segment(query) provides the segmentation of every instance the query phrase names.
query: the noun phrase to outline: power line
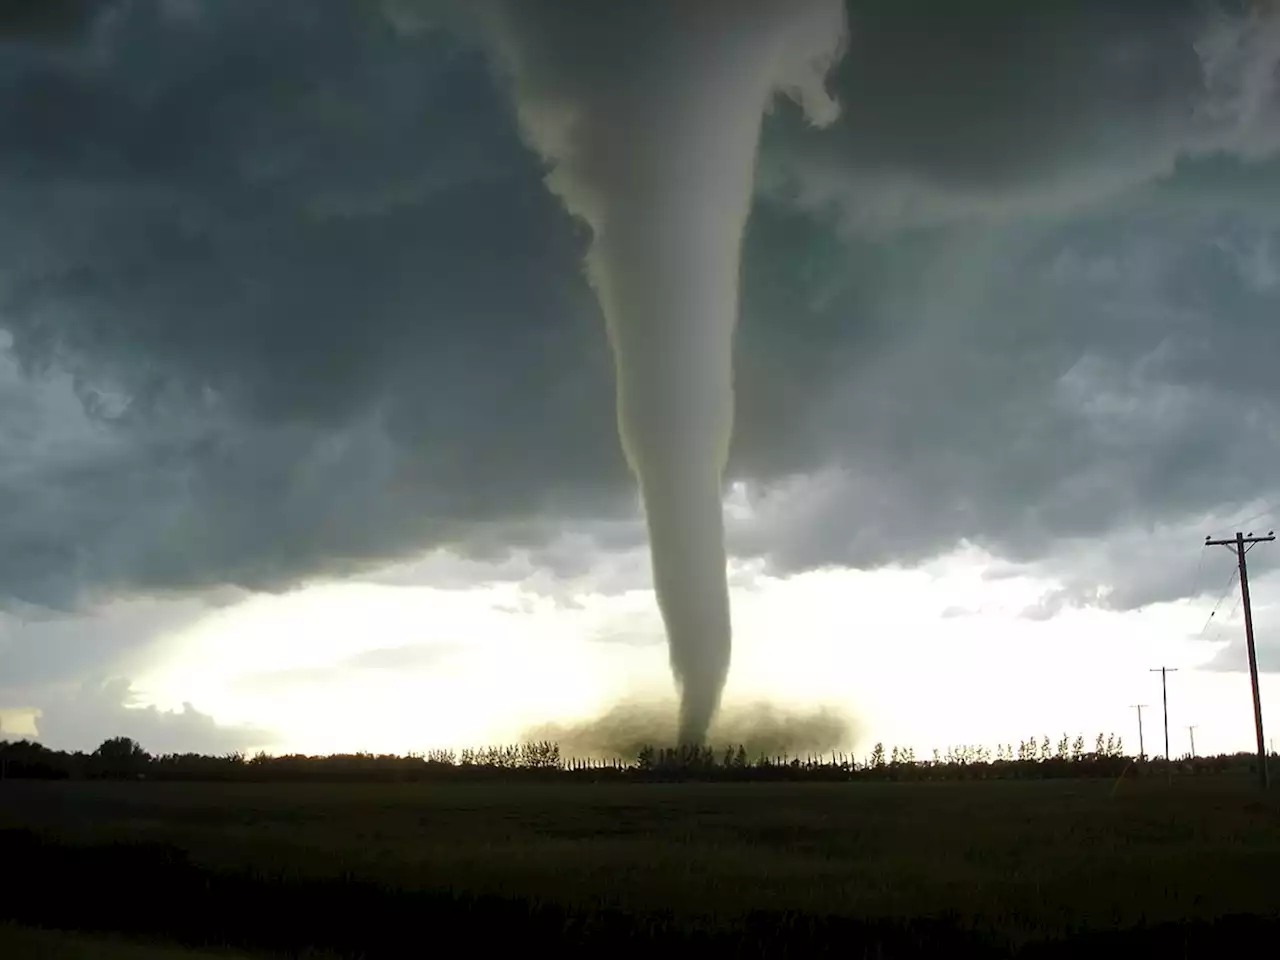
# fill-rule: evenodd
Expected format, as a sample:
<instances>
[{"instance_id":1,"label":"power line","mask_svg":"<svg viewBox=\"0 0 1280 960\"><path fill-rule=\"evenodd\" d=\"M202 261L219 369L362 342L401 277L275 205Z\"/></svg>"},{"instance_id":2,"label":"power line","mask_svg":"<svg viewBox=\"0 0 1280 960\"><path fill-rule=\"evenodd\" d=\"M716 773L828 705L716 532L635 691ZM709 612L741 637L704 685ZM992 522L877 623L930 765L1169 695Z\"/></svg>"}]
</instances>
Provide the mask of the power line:
<instances>
[{"instance_id":1,"label":"power line","mask_svg":"<svg viewBox=\"0 0 1280 960\"><path fill-rule=\"evenodd\" d=\"M1208 616L1198 635L1198 639L1203 637L1210 624L1222 603L1227 597L1239 574L1238 568L1234 568L1227 583L1217 601Z\"/></svg>"},{"instance_id":2,"label":"power line","mask_svg":"<svg viewBox=\"0 0 1280 960\"><path fill-rule=\"evenodd\" d=\"M1258 543L1275 541L1275 536L1273 531L1264 536L1254 536L1251 532L1248 536L1238 531L1233 539L1215 540L1206 537L1204 544L1225 546L1236 553L1245 625L1246 642L1254 713L1260 783L1265 790L1269 783L1266 746L1264 736L1258 675L1246 557L1248 552Z\"/></svg>"},{"instance_id":3,"label":"power line","mask_svg":"<svg viewBox=\"0 0 1280 960\"><path fill-rule=\"evenodd\" d=\"M1260 512L1247 518L1235 522L1229 525L1239 528L1264 517L1268 517L1275 512L1277 508L1280 508L1280 500L1274 501Z\"/></svg>"},{"instance_id":4,"label":"power line","mask_svg":"<svg viewBox=\"0 0 1280 960\"><path fill-rule=\"evenodd\" d=\"M1234 618L1241 605L1241 597L1237 593L1233 605L1225 616L1218 618L1214 621L1215 626L1209 637L1212 642L1230 642L1225 640L1223 630L1224 626L1229 625Z\"/></svg>"}]
</instances>

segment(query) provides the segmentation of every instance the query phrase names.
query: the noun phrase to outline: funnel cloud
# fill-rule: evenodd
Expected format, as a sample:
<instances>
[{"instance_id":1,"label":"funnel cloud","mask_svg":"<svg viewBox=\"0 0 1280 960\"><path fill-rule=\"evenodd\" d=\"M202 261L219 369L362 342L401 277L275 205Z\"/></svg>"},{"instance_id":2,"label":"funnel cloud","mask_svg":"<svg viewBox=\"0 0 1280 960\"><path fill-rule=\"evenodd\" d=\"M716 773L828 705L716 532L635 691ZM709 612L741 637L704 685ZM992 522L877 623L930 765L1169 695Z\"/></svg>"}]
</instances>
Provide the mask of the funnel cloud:
<instances>
[{"instance_id":1,"label":"funnel cloud","mask_svg":"<svg viewBox=\"0 0 1280 960\"><path fill-rule=\"evenodd\" d=\"M732 356L738 301L741 238L750 209L761 120L776 93L796 101L813 123L830 123L839 109L824 87L825 74L842 52L846 23L839 0L762 0L689 3L672 0L625 4L574 3L495 3L487 8L502 61L511 73L522 129L549 166L548 185L593 232L586 268L603 310L615 361L618 428L625 456L638 481L646 512L656 595L667 632L671 664L680 696L677 738L682 743L702 743L718 708L730 664L731 636L721 495L734 415Z\"/></svg>"}]
</instances>

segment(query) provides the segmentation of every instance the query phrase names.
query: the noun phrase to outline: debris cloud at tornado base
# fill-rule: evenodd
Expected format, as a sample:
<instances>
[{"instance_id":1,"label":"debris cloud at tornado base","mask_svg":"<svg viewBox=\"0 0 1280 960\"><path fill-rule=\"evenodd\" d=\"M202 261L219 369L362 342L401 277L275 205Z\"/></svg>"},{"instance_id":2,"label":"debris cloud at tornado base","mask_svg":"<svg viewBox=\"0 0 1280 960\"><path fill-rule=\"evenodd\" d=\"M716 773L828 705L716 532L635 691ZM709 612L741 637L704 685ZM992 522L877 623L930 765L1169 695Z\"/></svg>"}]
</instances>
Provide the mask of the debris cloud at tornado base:
<instances>
[{"instance_id":1,"label":"debris cloud at tornado base","mask_svg":"<svg viewBox=\"0 0 1280 960\"><path fill-rule=\"evenodd\" d=\"M815 755L851 750L858 744L858 728L852 716L836 706L818 706L805 709L763 703L725 704L711 725L705 742L719 750L743 746L749 758ZM533 726L524 731L521 738L528 741L554 740L565 757L635 760L642 747L662 747L676 741L676 718L668 703L623 702L594 717L580 721L549 723Z\"/></svg>"},{"instance_id":2,"label":"debris cloud at tornado base","mask_svg":"<svg viewBox=\"0 0 1280 960\"><path fill-rule=\"evenodd\" d=\"M593 232L586 268L601 304L615 361L619 433L626 458L638 481L647 517L655 590L668 637L670 662L680 697L674 740L688 745L704 742L719 706L730 664L731 632L722 510L722 479L733 426L733 335L737 317L741 238L750 209L761 120L778 93L798 103L813 123L829 123L839 111L825 87L825 75L843 52L846 26L842 0L636 0L632 2L487 0L480 8L511 84L523 132L548 164L548 185Z\"/></svg>"}]
</instances>

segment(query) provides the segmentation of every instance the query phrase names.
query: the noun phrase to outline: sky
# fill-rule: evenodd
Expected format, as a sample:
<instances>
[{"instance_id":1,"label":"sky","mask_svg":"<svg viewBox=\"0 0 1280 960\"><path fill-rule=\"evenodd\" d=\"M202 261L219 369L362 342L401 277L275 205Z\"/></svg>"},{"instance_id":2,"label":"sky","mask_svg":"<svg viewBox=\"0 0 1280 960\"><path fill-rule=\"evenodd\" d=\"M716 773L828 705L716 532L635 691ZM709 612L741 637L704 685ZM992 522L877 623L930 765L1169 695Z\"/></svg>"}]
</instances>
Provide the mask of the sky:
<instances>
[{"instance_id":1,"label":"sky","mask_svg":"<svg viewBox=\"0 0 1280 960\"><path fill-rule=\"evenodd\" d=\"M591 233L547 186L547 165L521 128L511 84L464 4L424 0L265 5L247 0L60 0L0 7L0 729L73 749L128 734L154 752L417 750L511 740L548 723L587 723L621 703L671 703L673 693L637 492L618 441L610 343L583 263ZM1233 555L1203 539L1272 528L1280 511L1280 388L1271 368L1280 343L1280 11L1275 3L1119 0L1042 3L850 0L848 47L828 82L840 115L820 129L782 99L765 117L743 247L734 367L736 410L724 495L735 643L725 710L833 711L848 722L844 746L864 755L877 740L916 749L1115 731L1133 748L1143 702L1147 752L1161 752L1159 666L1168 665L1171 748L1207 751L1251 749L1252 717ZM1280 724L1280 546L1263 543L1248 554L1265 712ZM607 80L617 51L584 43L562 48ZM547 22L574 22L580 2L546 0Z\"/></svg>"}]
</instances>

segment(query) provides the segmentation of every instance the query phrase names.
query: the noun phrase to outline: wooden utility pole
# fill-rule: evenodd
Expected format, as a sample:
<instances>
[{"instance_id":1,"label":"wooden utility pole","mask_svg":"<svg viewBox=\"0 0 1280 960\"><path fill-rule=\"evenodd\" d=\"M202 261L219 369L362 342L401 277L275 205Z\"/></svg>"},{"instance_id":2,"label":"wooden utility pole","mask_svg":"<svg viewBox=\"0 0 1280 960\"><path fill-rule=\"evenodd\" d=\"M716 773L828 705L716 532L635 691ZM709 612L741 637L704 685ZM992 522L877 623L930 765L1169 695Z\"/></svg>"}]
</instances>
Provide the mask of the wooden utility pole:
<instances>
[{"instance_id":1,"label":"wooden utility pole","mask_svg":"<svg viewBox=\"0 0 1280 960\"><path fill-rule=\"evenodd\" d=\"M1177 668L1168 668L1163 666L1159 668L1152 668L1149 672L1160 672L1162 677L1162 695L1163 717L1164 739L1164 756L1166 761L1170 761L1168 718L1167 701L1167 672L1177 672Z\"/></svg>"},{"instance_id":2,"label":"wooden utility pole","mask_svg":"<svg viewBox=\"0 0 1280 960\"><path fill-rule=\"evenodd\" d=\"M1266 536L1254 536L1251 532L1247 535L1238 531L1233 539L1214 540L1206 537L1205 545L1223 545L1234 551L1237 558L1245 623L1246 642L1253 701L1259 773L1259 781L1264 790L1269 784L1266 748L1264 737L1258 676L1247 570L1246 555L1255 543L1275 541L1274 531L1269 531Z\"/></svg>"},{"instance_id":3,"label":"wooden utility pole","mask_svg":"<svg viewBox=\"0 0 1280 960\"><path fill-rule=\"evenodd\" d=\"M1194 759L1196 756L1196 752L1194 738L1194 732L1198 725L1189 725L1187 728L1189 732L1190 740L1191 757Z\"/></svg>"},{"instance_id":4,"label":"wooden utility pole","mask_svg":"<svg viewBox=\"0 0 1280 960\"><path fill-rule=\"evenodd\" d=\"M1145 754L1143 725L1142 710L1149 706L1145 704L1130 705L1137 710L1138 719L1139 741L1139 760L1145 760Z\"/></svg>"}]
</instances>

